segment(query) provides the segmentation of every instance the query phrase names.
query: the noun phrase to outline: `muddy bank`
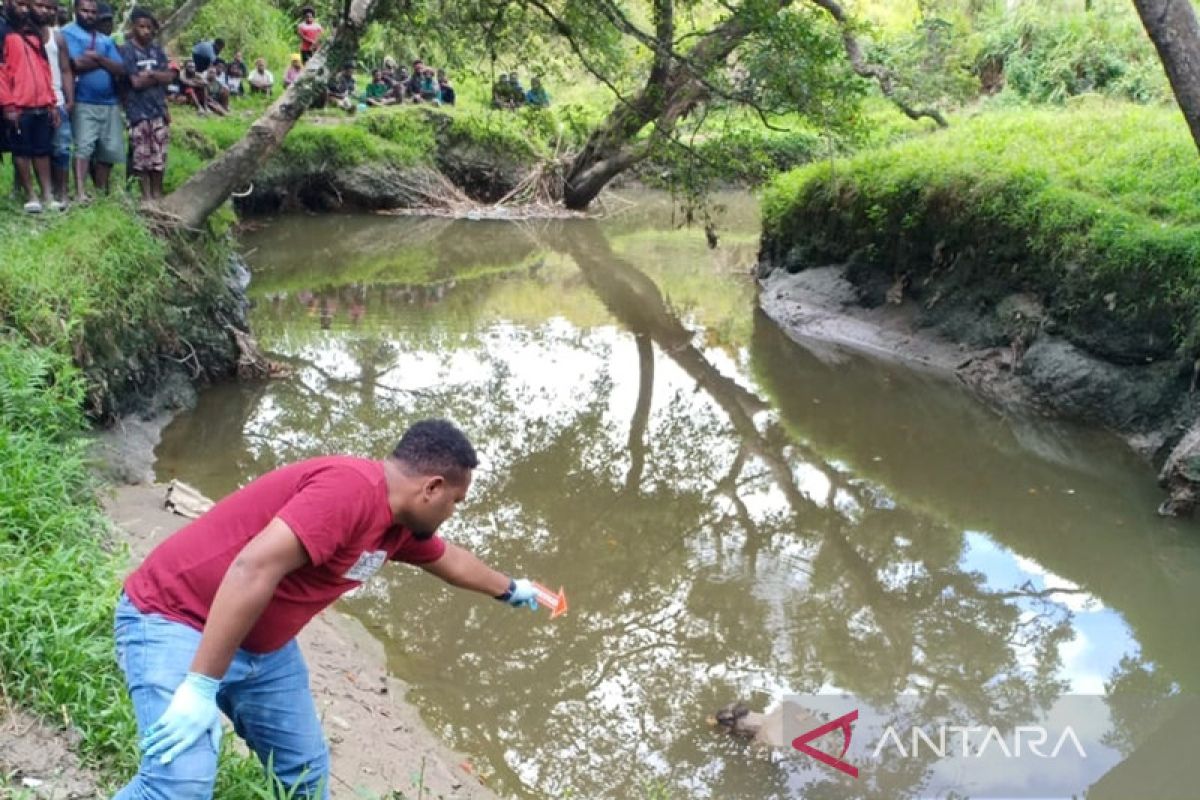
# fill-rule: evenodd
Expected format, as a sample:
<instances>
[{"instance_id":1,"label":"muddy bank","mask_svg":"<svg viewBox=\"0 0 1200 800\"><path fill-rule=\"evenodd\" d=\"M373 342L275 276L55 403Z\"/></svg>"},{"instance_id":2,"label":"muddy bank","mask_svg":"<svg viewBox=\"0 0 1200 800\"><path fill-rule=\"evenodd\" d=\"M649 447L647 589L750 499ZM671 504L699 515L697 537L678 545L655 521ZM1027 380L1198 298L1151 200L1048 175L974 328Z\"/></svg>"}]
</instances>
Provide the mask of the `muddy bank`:
<instances>
[{"instance_id":1,"label":"muddy bank","mask_svg":"<svg viewBox=\"0 0 1200 800\"><path fill-rule=\"evenodd\" d=\"M994 278L984 281L963 272L926 276L915 286L909 274L893 272L865 261L806 268L778 259L779 250L766 241L759 258L760 306L794 339L830 342L950 373L990 402L1002 408L1027 410L1104 427L1117 433L1160 471L1160 482L1169 495L1160 508L1161 513L1189 513L1200 494L1200 433L1193 429L1200 406L1192 390L1195 370L1192 360L1165 350L1155 329L1134 332L1123 325L1119 336L1101 322L1090 332L1075 319L1068 334L1034 294ZM1088 336L1105 344L1088 348Z\"/></svg>"},{"instance_id":2,"label":"muddy bank","mask_svg":"<svg viewBox=\"0 0 1200 800\"><path fill-rule=\"evenodd\" d=\"M372 111L359 118L329 119L302 129L294 146L289 138L282 152L271 159L232 200L239 216L244 217L290 211L318 212L415 208L464 199L484 203L497 202L514 190L541 159L537 147L508 128L490 128L486 117L455 115L433 109L405 109L401 111ZM195 135L191 146L209 157L216 149ZM375 147L378 153L363 152Z\"/></svg>"},{"instance_id":3,"label":"muddy bank","mask_svg":"<svg viewBox=\"0 0 1200 800\"><path fill-rule=\"evenodd\" d=\"M95 421L105 425L128 415L151 416L185 407L193 400L194 388L236 375L243 355L238 334L248 333L246 286L250 275L224 236L203 234L194 239L170 241L166 257L170 279L162 289L159 304L142 320L122 320L117 324L89 323L73 358L84 373L88 386L88 415Z\"/></svg>"}]
</instances>

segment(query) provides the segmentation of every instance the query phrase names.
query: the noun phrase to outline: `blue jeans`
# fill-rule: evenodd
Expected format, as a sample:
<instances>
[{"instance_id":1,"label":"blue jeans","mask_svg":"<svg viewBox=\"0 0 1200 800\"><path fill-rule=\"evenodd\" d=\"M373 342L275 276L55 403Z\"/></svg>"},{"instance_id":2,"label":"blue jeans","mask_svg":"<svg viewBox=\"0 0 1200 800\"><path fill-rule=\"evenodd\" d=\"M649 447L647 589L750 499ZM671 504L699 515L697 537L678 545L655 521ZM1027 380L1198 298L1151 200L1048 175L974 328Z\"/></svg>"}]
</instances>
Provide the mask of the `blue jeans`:
<instances>
[{"instance_id":1,"label":"blue jeans","mask_svg":"<svg viewBox=\"0 0 1200 800\"><path fill-rule=\"evenodd\" d=\"M217 693L217 704L262 763L269 767L289 797L328 800L329 766L328 752L309 687L307 669L297 642L293 640L278 650L262 655L238 649ZM115 614L116 653L134 706L140 738L167 708L174 692L187 673L201 636L199 631L156 614L142 614L122 592ZM116 795L113 800L206 800L211 799L216 776L218 754L208 736L204 736L167 765L157 759L142 758L137 776Z\"/></svg>"},{"instance_id":2,"label":"blue jeans","mask_svg":"<svg viewBox=\"0 0 1200 800\"><path fill-rule=\"evenodd\" d=\"M51 156L53 165L65 170L69 168L71 159L72 133L70 118L66 111L65 106L58 106L60 124L53 134Z\"/></svg>"}]
</instances>

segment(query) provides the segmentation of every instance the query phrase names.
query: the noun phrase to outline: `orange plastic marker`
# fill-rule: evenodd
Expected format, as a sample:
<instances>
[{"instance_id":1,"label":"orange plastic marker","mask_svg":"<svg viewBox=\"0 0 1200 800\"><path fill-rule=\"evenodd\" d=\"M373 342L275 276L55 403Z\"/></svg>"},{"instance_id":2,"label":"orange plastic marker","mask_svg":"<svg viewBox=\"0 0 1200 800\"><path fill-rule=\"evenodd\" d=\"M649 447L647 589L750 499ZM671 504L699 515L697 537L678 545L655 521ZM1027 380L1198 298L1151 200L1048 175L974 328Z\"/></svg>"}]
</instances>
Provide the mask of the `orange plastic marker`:
<instances>
[{"instance_id":1,"label":"orange plastic marker","mask_svg":"<svg viewBox=\"0 0 1200 800\"><path fill-rule=\"evenodd\" d=\"M561 586L557 594L545 586L535 581L533 584L536 594L536 599L539 605L550 610L552 619L566 613L568 609L567 598Z\"/></svg>"}]
</instances>

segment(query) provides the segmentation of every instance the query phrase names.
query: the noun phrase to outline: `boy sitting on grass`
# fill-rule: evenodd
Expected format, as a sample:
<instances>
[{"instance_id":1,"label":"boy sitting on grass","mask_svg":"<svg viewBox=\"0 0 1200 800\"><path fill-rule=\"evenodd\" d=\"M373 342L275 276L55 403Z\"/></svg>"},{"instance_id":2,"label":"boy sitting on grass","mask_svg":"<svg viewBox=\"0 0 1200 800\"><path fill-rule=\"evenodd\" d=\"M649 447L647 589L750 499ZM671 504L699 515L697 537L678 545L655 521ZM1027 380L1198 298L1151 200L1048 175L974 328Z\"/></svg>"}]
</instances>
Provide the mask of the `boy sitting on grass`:
<instances>
[{"instance_id":1,"label":"boy sitting on grass","mask_svg":"<svg viewBox=\"0 0 1200 800\"><path fill-rule=\"evenodd\" d=\"M166 54L154 40L159 24L150 12L142 8L134 8L131 14L131 39L120 49L131 89L123 97L132 148L132 167L140 182L143 199L155 199L163 196L163 177L166 163L170 118L166 103L166 86L174 80L176 73L170 69Z\"/></svg>"},{"instance_id":2,"label":"boy sitting on grass","mask_svg":"<svg viewBox=\"0 0 1200 800\"><path fill-rule=\"evenodd\" d=\"M381 70L375 69L372 73L372 81L366 88L364 100L369 106L383 106L392 104L396 102L391 96L391 88L383 79Z\"/></svg>"}]
</instances>

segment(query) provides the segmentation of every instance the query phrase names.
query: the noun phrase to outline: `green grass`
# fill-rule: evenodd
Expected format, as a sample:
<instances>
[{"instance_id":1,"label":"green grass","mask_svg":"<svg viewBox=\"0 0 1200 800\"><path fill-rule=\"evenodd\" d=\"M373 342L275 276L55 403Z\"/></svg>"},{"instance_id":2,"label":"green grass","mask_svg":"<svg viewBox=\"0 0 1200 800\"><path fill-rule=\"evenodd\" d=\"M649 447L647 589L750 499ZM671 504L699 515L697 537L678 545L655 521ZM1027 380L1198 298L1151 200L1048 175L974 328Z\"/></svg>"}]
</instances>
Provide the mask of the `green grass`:
<instances>
[{"instance_id":1,"label":"green grass","mask_svg":"<svg viewBox=\"0 0 1200 800\"><path fill-rule=\"evenodd\" d=\"M348 117L344 112L325 110L309 113L292 129L281 148L260 171L260 177L321 173L370 163L405 168L433 165L440 143L473 147L489 157L527 163L551 156L557 148L582 143L581 130L569 109L562 112L523 110L518 112L496 111L484 108L437 108L407 106L370 109ZM209 160L237 142L254 120L255 112L236 107L236 113L228 117L199 116L189 109L173 111L172 143L165 183L168 192L181 184Z\"/></svg>"},{"instance_id":2,"label":"green grass","mask_svg":"<svg viewBox=\"0 0 1200 800\"><path fill-rule=\"evenodd\" d=\"M16 212L0 212L0 241L4 242L5 257L0 262L0 323L19 330L34 343L50 346L81 347L89 325L102 324L110 328L143 323L160 301L166 266L167 247L138 220L124 198L115 198L72 210L69 215L49 215L33 221Z\"/></svg>"},{"instance_id":3,"label":"green grass","mask_svg":"<svg viewBox=\"0 0 1200 800\"><path fill-rule=\"evenodd\" d=\"M113 768L131 763L135 738L132 715L112 653L112 618L122 561L104 546L108 525L95 501L79 432L83 423L80 410L84 387L80 374L65 356L9 336L0 339L0 521L0 558L6 566L0 575L0 600L6 612L0 617L0 679L6 696L52 721L68 720L82 735L82 754L87 760Z\"/></svg>"},{"instance_id":4,"label":"green grass","mask_svg":"<svg viewBox=\"0 0 1200 800\"><path fill-rule=\"evenodd\" d=\"M85 445L85 406L95 409L101 382L113 379L133 358L152 363L175 336L189 335L212 300L211 282L221 283L228 251L218 236L185 244L156 237L134 211L131 200L119 188L112 197L68 212L30 218L10 199L11 170L0 171L0 357L0 591L0 697L43 717L51 726L66 726L80 733L79 753L112 789L135 773L137 756L133 714L113 652L112 615L127 561L98 502ZM258 764L225 748L219 796L245 800L269 797Z\"/></svg>"},{"instance_id":5,"label":"green grass","mask_svg":"<svg viewBox=\"0 0 1200 800\"><path fill-rule=\"evenodd\" d=\"M1095 307L1106 294L1116 293L1107 303L1128 317L1167 313L1176 321L1175 335L1186 338L1194 331L1200 291L1200 178L1195 147L1177 110L1091 101L1064 110L1002 110L960 120L950 130L867 151L845 161L817 163L778 177L763 195L764 235L776 255L798 267L823 259L842 259L857 251L904 269L928 272L937 243L957 249L974 244L999 267L1012 268L1017 280L1045 293L1063 313Z\"/></svg>"}]
</instances>

